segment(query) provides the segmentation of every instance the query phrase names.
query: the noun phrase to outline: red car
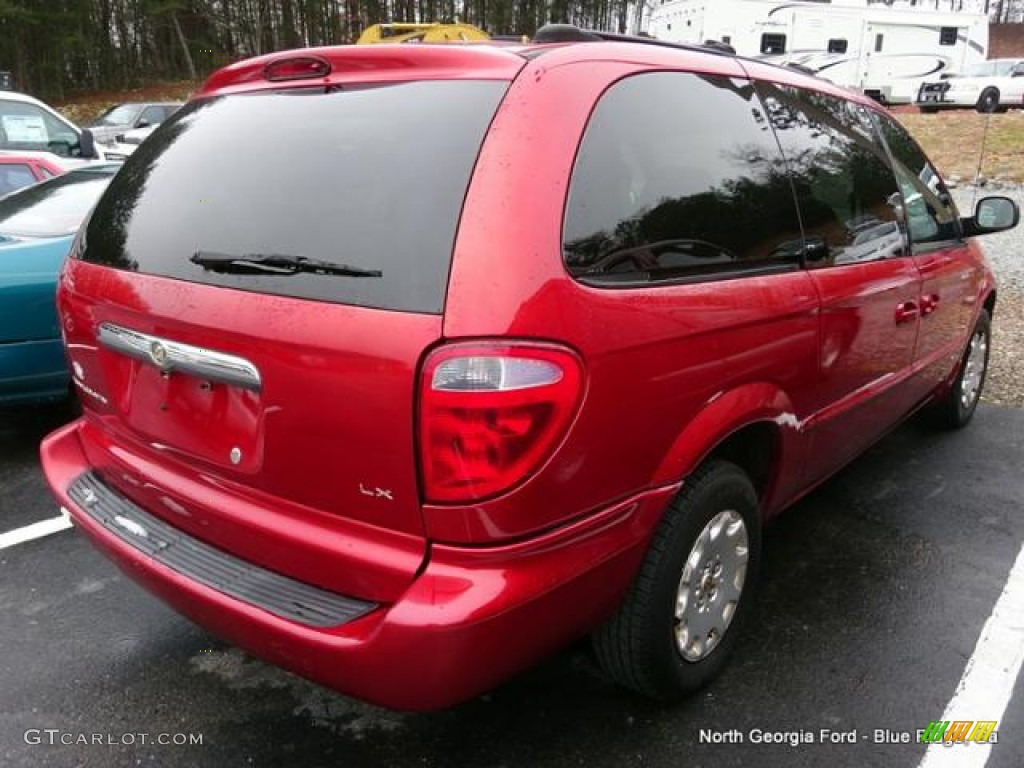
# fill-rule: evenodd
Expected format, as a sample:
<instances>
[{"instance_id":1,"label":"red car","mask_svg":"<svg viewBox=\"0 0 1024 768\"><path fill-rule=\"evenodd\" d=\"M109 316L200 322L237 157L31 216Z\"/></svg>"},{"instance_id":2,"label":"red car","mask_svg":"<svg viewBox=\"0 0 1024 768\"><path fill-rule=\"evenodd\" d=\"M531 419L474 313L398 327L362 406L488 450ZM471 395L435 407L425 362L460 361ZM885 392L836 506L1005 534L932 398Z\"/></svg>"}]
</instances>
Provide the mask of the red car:
<instances>
[{"instance_id":1,"label":"red car","mask_svg":"<svg viewBox=\"0 0 1024 768\"><path fill-rule=\"evenodd\" d=\"M0 151L0 196L47 179L61 175L71 168L66 160L62 163L58 157L49 153L26 151Z\"/></svg>"},{"instance_id":2,"label":"red car","mask_svg":"<svg viewBox=\"0 0 1024 768\"><path fill-rule=\"evenodd\" d=\"M987 197L962 219L935 170L907 132L876 104L810 76L713 51L617 39L557 26L527 46L344 46L273 54L225 67L128 159L84 227L59 283L59 313L84 416L45 439L41 451L48 482L78 527L133 578L207 629L279 665L351 695L394 708L439 708L481 693L589 632L608 674L633 689L668 701L698 688L720 671L752 602L763 524L920 408L949 428L970 420L984 381L996 286L972 235L1015 226L1020 213L1009 198Z\"/></svg>"}]
</instances>

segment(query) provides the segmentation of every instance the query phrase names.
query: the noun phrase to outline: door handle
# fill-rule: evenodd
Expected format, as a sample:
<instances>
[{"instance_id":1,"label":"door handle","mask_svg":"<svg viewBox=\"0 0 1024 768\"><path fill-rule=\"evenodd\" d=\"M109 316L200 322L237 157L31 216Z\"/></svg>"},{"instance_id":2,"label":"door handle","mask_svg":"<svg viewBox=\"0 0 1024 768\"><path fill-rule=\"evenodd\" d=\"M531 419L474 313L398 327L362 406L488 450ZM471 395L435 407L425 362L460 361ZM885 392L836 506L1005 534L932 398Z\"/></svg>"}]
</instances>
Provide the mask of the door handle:
<instances>
[{"instance_id":1,"label":"door handle","mask_svg":"<svg viewBox=\"0 0 1024 768\"><path fill-rule=\"evenodd\" d=\"M920 312L923 317L936 311L940 298L939 294L929 294L921 297L920 302Z\"/></svg>"},{"instance_id":2,"label":"door handle","mask_svg":"<svg viewBox=\"0 0 1024 768\"><path fill-rule=\"evenodd\" d=\"M897 324L901 324L911 321L919 315L919 308L917 303L913 301L907 301L898 305L895 312L895 320Z\"/></svg>"}]
</instances>

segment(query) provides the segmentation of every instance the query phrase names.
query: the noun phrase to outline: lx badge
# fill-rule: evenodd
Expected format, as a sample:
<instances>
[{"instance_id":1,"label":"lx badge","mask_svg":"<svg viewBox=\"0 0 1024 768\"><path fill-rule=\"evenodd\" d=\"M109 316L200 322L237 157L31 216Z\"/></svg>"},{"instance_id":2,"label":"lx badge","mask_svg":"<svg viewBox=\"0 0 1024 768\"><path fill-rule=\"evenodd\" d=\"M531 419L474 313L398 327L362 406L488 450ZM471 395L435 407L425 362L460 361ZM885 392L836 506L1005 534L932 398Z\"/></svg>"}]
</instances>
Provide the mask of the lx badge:
<instances>
[{"instance_id":1,"label":"lx badge","mask_svg":"<svg viewBox=\"0 0 1024 768\"><path fill-rule=\"evenodd\" d=\"M376 488L370 489L364 487L362 483L359 483L359 489L361 494L375 498L385 498L390 501L393 501L392 491L389 489Z\"/></svg>"}]
</instances>

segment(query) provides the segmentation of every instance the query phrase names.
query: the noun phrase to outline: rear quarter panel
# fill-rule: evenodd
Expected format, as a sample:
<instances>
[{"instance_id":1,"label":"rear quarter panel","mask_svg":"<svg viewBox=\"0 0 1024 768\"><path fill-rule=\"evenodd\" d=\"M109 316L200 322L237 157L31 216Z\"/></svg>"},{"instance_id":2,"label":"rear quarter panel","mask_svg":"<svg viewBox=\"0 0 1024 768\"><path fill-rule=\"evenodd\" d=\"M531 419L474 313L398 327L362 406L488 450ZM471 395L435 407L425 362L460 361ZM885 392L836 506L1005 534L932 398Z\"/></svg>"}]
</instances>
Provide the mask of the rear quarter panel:
<instances>
[{"instance_id":1,"label":"rear quarter panel","mask_svg":"<svg viewBox=\"0 0 1024 768\"><path fill-rule=\"evenodd\" d=\"M573 161L593 104L610 83L629 74L673 65L706 71L709 60L657 49L635 61L620 45L618 61L572 63L563 52L550 52L531 63L514 83L486 141L470 189L456 245L445 316L444 336L449 339L496 335L553 341L571 346L584 357L588 386L577 418L560 448L542 469L506 495L465 508L426 507L429 534L441 540L472 541L521 536L586 514L641 489L679 481L717 442L744 424L765 420L777 425L788 466L799 467L800 431L818 364L817 296L806 274L799 271L779 275L667 287L615 290L589 288L569 278L562 261L562 218ZM737 62L725 58L713 60L716 74L744 76ZM777 477L775 496L782 497L798 483L798 474Z\"/></svg>"}]
</instances>

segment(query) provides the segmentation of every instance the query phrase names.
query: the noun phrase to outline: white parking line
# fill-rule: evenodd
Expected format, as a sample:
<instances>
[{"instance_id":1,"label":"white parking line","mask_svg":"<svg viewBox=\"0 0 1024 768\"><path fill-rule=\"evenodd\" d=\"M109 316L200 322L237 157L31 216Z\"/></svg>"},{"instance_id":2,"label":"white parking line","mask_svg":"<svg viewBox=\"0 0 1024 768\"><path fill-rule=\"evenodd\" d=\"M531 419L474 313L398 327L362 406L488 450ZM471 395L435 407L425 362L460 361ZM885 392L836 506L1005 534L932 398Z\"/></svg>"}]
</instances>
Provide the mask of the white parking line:
<instances>
[{"instance_id":1,"label":"white parking line","mask_svg":"<svg viewBox=\"0 0 1024 768\"><path fill-rule=\"evenodd\" d=\"M998 721L1002 718L1024 660L1024 547L1022 547L1011 570L1005 586L982 630L973 654L968 661L958 686L941 719L952 722L957 720ZM934 741L929 746L918 768L980 768L986 764L993 746L988 743L955 744L949 745ZM1012 734L1002 734L1005 740Z\"/></svg>"},{"instance_id":2,"label":"white parking line","mask_svg":"<svg viewBox=\"0 0 1024 768\"><path fill-rule=\"evenodd\" d=\"M73 526L70 519L66 512L59 517L43 520L24 527L0 534L0 550L5 549L29 541L47 536L67 529Z\"/></svg>"}]
</instances>

